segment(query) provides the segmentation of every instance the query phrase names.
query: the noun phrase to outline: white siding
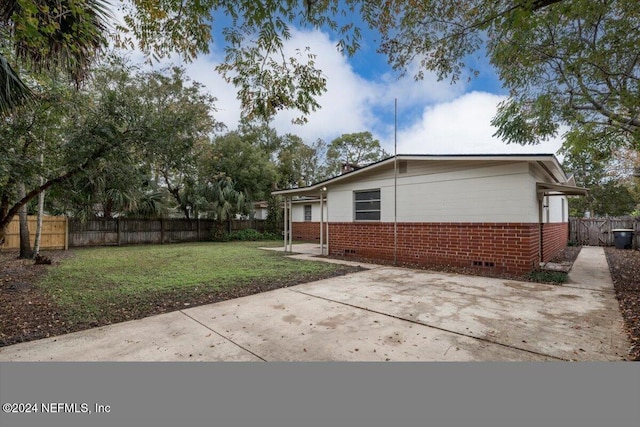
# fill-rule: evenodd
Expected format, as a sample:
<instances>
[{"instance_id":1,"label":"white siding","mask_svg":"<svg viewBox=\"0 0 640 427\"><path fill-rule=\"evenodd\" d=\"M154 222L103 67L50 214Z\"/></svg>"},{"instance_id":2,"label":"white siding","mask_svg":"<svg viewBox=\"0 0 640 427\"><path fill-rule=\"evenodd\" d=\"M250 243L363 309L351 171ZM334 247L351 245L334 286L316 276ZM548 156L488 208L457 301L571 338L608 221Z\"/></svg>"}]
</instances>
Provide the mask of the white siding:
<instances>
[{"instance_id":1,"label":"white siding","mask_svg":"<svg viewBox=\"0 0 640 427\"><path fill-rule=\"evenodd\" d=\"M267 218L268 212L268 210L269 209L260 207L261 208L256 208L254 212L254 219L260 220L264 220Z\"/></svg>"},{"instance_id":2,"label":"white siding","mask_svg":"<svg viewBox=\"0 0 640 427\"><path fill-rule=\"evenodd\" d=\"M482 162L475 163L465 162L463 168L460 161L444 165L440 162L436 169L425 162L410 162L407 174L398 175L397 187L398 199L398 222L538 222L538 205L536 195L535 178L530 175L528 165L524 163L501 164ZM387 170L360 180L355 180L349 183L339 183L329 188L329 221L334 222L353 222L353 192L359 190L374 189L381 188L381 222L390 222L394 221L394 184L393 173Z\"/></svg>"},{"instance_id":3,"label":"white siding","mask_svg":"<svg viewBox=\"0 0 640 427\"><path fill-rule=\"evenodd\" d=\"M568 211L567 200L566 196L550 196L547 198L548 202L548 222L553 223L568 222ZM545 221L547 218L545 215Z\"/></svg>"},{"instance_id":4,"label":"white siding","mask_svg":"<svg viewBox=\"0 0 640 427\"><path fill-rule=\"evenodd\" d=\"M568 222L568 202L566 196L554 195L550 196L546 196L543 201L542 223L551 223ZM534 186L536 182L544 182L548 181L547 174L539 167L532 165L530 168L531 180ZM544 206L548 206L545 209Z\"/></svg>"},{"instance_id":5,"label":"white siding","mask_svg":"<svg viewBox=\"0 0 640 427\"><path fill-rule=\"evenodd\" d=\"M293 211L292 218L293 222L305 222L304 215L304 205L312 205L312 213L311 222L320 222L320 203L318 200L317 202L293 203ZM327 211L325 205L324 209L325 213L325 221Z\"/></svg>"}]
</instances>

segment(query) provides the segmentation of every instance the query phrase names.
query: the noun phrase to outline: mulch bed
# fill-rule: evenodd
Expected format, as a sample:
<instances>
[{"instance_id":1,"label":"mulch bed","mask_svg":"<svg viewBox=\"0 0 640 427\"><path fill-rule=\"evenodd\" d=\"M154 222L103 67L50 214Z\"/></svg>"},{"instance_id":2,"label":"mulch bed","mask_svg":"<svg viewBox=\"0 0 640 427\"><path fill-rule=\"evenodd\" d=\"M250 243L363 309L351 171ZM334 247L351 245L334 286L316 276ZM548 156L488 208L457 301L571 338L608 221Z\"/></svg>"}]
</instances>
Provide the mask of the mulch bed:
<instances>
[{"instance_id":1,"label":"mulch bed","mask_svg":"<svg viewBox=\"0 0 640 427\"><path fill-rule=\"evenodd\" d=\"M613 279L616 295L625 324L625 328L632 345L628 357L631 360L640 361L640 251L633 250L616 249L608 246L605 250L611 274Z\"/></svg>"},{"instance_id":2,"label":"mulch bed","mask_svg":"<svg viewBox=\"0 0 640 427\"><path fill-rule=\"evenodd\" d=\"M17 252L0 253L0 347L106 325L206 304L213 303L322 279L346 274L363 270L358 267L341 266L331 273L306 275L305 277L287 278L278 281L270 280L257 281L236 287L206 292L168 292L152 296L146 295L144 301L128 301L117 307L108 307L108 314L99 320L86 323L71 322L60 307L58 307L48 294L40 290L37 284L39 278L46 274L49 268L54 268L65 258L73 256L73 251L47 251L46 256L52 259L53 265L35 265L33 260L17 260Z\"/></svg>"}]
</instances>

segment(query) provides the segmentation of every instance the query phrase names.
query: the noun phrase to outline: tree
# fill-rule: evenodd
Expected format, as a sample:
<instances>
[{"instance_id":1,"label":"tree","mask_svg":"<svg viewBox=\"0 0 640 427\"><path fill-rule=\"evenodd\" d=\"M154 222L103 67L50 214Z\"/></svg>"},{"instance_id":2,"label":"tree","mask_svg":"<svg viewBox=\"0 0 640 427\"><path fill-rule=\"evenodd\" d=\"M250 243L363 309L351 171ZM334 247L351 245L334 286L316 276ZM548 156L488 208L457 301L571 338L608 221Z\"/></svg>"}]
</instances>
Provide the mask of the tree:
<instances>
[{"instance_id":1,"label":"tree","mask_svg":"<svg viewBox=\"0 0 640 427\"><path fill-rule=\"evenodd\" d=\"M358 133L345 134L333 140L328 147L326 156L327 168L327 172L329 176L334 176L341 173L343 164L347 164L358 167L366 166L366 165L383 159L390 155L383 149L382 149L378 140L374 139L370 132L362 132Z\"/></svg>"},{"instance_id":2,"label":"tree","mask_svg":"<svg viewBox=\"0 0 640 427\"><path fill-rule=\"evenodd\" d=\"M305 144L301 138L295 135L287 134L282 137L282 147L278 154L277 164L278 180L277 182L278 188L294 188L308 186L318 181L324 177L324 168L321 164L322 155L326 144L320 139L311 145Z\"/></svg>"},{"instance_id":3,"label":"tree","mask_svg":"<svg viewBox=\"0 0 640 427\"><path fill-rule=\"evenodd\" d=\"M122 147L96 161L91 169L70 179L54 193L57 211L70 212L77 218L127 216L157 216L176 206L188 219L197 213L202 201L197 189L199 177L198 163L203 151L209 144L209 133L222 126L212 118L214 98L205 92L199 83L190 81L184 74L184 68L174 67L165 70L144 72L132 70L130 74L122 77L127 79L127 96L128 114L136 118L143 132L136 143Z\"/></svg>"},{"instance_id":4,"label":"tree","mask_svg":"<svg viewBox=\"0 0 640 427\"><path fill-rule=\"evenodd\" d=\"M255 201L265 199L271 191L275 180L275 168L269 159L268 154L237 131L232 131L213 140L210 152L203 170L204 175L215 176L221 174L232 179L235 189L246 194L248 200Z\"/></svg>"},{"instance_id":5,"label":"tree","mask_svg":"<svg viewBox=\"0 0 640 427\"><path fill-rule=\"evenodd\" d=\"M593 199L592 207L594 216L623 216L630 215L636 207L636 201L626 186L615 180L609 180L591 189L591 196Z\"/></svg>"},{"instance_id":6,"label":"tree","mask_svg":"<svg viewBox=\"0 0 640 427\"><path fill-rule=\"evenodd\" d=\"M0 6L0 115L6 114L12 109L33 97L31 91L21 78L17 68L9 63L12 59L34 71L47 70L60 70L65 72L78 83L83 80L90 66L100 52L107 44L107 23L111 17L108 7L110 2L103 0L4 0Z\"/></svg>"},{"instance_id":7,"label":"tree","mask_svg":"<svg viewBox=\"0 0 640 427\"><path fill-rule=\"evenodd\" d=\"M577 150L565 152L565 157L563 163L563 168L574 175L577 185L589 188L589 194L583 197L569 198L569 210L571 216L583 217L588 213L593 216L620 216L632 214L638 202L633 195L631 186L630 175L632 171L622 172L620 160L616 159L611 159L607 156L599 156L592 153Z\"/></svg>"},{"instance_id":8,"label":"tree","mask_svg":"<svg viewBox=\"0 0 640 427\"><path fill-rule=\"evenodd\" d=\"M634 0L437 0L418 2L395 0L267 1L258 3L248 0L226 3L207 0L187 8L178 0L149 1L133 0L127 22L129 28L141 41L141 47L150 52L182 50L188 58L207 51L212 38L211 27L218 13L231 16L231 24L221 29L227 46L225 62L217 69L238 87L244 111L249 116L270 117L281 108L298 108L304 115L318 107L315 98L325 90L324 82L311 57L305 62L300 56L286 57L283 51L283 41L289 38L291 24L334 30L339 37L338 48L351 55L360 48L361 30L357 24L340 17L358 15L363 23L380 34L379 51L385 54L393 68L404 74L416 63L419 67L414 77L420 79L428 71L435 71L441 79L456 80L479 73L473 66L474 57L487 55L511 96L501 107L493 122L498 128L497 135L510 143L533 144L556 133L560 124L569 125L568 144L593 146L604 153L612 147L639 148L640 108L639 86L640 68L637 41L640 37L640 10Z\"/></svg>"},{"instance_id":9,"label":"tree","mask_svg":"<svg viewBox=\"0 0 640 427\"><path fill-rule=\"evenodd\" d=\"M150 121L149 126L151 132L149 136L151 143L144 147L145 157L157 179L168 191L177 203L187 219L198 212L195 189L198 173L198 161L209 144L210 133L225 126L213 119L215 98L207 93L200 83L190 81L185 74L184 68L174 67L169 70L148 72L141 76L144 82L140 87L140 96Z\"/></svg>"},{"instance_id":10,"label":"tree","mask_svg":"<svg viewBox=\"0 0 640 427\"><path fill-rule=\"evenodd\" d=\"M60 114L55 126L42 125L47 121L37 121L25 127L23 118L31 116L14 110L8 119L0 123L0 137L6 143L2 145L3 162L0 174L0 241L3 240L6 227L19 210L43 191L67 181L92 169L101 161L115 154L124 158L127 152L142 144L149 144L149 128L144 116L137 115L139 99L135 95L135 85L130 76L130 68L121 62L116 61L97 71L90 87L81 91L63 91L59 101L51 111L57 113L43 116L50 118ZM43 137L45 144L34 144L33 132L29 132L29 127L46 132L56 128L56 134ZM19 181L31 184L24 197L17 196L16 188ZM45 151L44 165L40 167L39 151L34 148L42 146ZM33 181L41 175L45 176L44 184Z\"/></svg>"},{"instance_id":11,"label":"tree","mask_svg":"<svg viewBox=\"0 0 640 427\"><path fill-rule=\"evenodd\" d=\"M435 71L440 78L454 81L479 73L473 66L474 57L487 55L511 95L492 122L498 127L497 135L509 142L532 144L557 132L561 123L569 126L568 145L587 146L609 153L613 147L627 147L638 150L640 121L640 65L637 48L640 30L640 12L634 0L435 0L420 2L407 2L399 0L331 0L327 1L305 0L220 2L213 0L186 3L181 0L131 0L120 4L125 13L124 25L117 27L116 41L119 46L137 45L152 58L179 51L187 61L209 51L215 29L225 40L226 59L216 70L237 86L244 114L248 118L269 119L282 109L296 109L301 112L300 121L319 106L317 99L326 89L326 80L316 67L314 54L304 47L293 54L285 53L284 42L291 37L291 24L335 31L340 51L350 55L359 50L362 37L361 27L368 26L379 34L379 51L387 55L389 63L402 75L418 64L414 77L420 79L428 71ZM80 54L100 45L100 12L103 1L65 0L62 5L88 4L88 14L79 14L86 32L68 34L69 45L80 40ZM8 7L2 15L6 28L17 28L17 22L31 23L35 17L51 23L51 17L38 8L17 9ZM33 52L48 52L46 41L57 40L48 33L41 37L39 27L34 38L27 30L8 37L11 47L23 42L35 46ZM32 5L44 0L22 0L7 3ZM358 16L350 21L344 16Z\"/></svg>"},{"instance_id":12,"label":"tree","mask_svg":"<svg viewBox=\"0 0 640 427\"><path fill-rule=\"evenodd\" d=\"M568 145L610 154L617 148L624 147L640 150L640 55L637 50L640 37L640 14L636 2L627 0L604 0L596 1L574 0L558 2L539 11L514 15L515 22L501 21L489 29L491 40L488 45L493 63L497 68L502 81L511 93L510 99L501 105L499 112L493 122L499 129L497 134L509 142L532 143L556 133L560 124L567 124L570 128L565 138Z\"/></svg>"},{"instance_id":13,"label":"tree","mask_svg":"<svg viewBox=\"0 0 640 427\"><path fill-rule=\"evenodd\" d=\"M62 151L58 149L64 133L62 123L66 114L76 111L75 107L80 105L80 101L69 103L71 95L65 86L57 83L44 74L30 79L30 83L37 91L38 102L16 107L0 121L0 138L3 142L0 146L0 216L0 242L2 238L2 230L15 214L22 211L24 217L26 204L34 196L27 193L26 189L45 184L39 182L46 169L54 169L60 166ZM31 251L26 228L26 222L23 217L24 229L21 234L21 254L25 256ZM18 205L12 204L16 201L24 201Z\"/></svg>"}]
</instances>

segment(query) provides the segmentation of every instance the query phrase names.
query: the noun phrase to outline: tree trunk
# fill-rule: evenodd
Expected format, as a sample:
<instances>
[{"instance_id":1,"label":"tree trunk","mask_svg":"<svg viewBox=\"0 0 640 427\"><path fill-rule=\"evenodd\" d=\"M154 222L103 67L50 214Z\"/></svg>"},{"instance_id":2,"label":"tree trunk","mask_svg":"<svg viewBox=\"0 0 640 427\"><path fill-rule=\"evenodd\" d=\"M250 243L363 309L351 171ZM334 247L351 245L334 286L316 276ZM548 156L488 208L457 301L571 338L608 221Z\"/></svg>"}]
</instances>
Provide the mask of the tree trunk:
<instances>
[{"instance_id":1,"label":"tree trunk","mask_svg":"<svg viewBox=\"0 0 640 427\"><path fill-rule=\"evenodd\" d=\"M38 200L38 205L37 222L36 233L33 252L36 257L39 253L41 241L42 226L44 210L44 206L45 190L40 192ZM43 166L44 157L42 153L40 155L40 165ZM41 187L44 183L44 178L41 174L40 182Z\"/></svg>"},{"instance_id":2,"label":"tree trunk","mask_svg":"<svg viewBox=\"0 0 640 427\"><path fill-rule=\"evenodd\" d=\"M40 249L42 229L42 225L44 213L44 205L45 191L43 191L39 194L38 207L37 220L37 224L35 240L33 252L34 252L34 256L38 254Z\"/></svg>"},{"instance_id":3,"label":"tree trunk","mask_svg":"<svg viewBox=\"0 0 640 427\"><path fill-rule=\"evenodd\" d=\"M20 209L18 213L19 218L20 238L20 251L19 258L25 259L26 258L33 258L33 252L31 247L27 216L27 206L25 203ZM24 183L19 183L17 187L18 187L18 196L21 200L26 194L25 186Z\"/></svg>"}]
</instances>

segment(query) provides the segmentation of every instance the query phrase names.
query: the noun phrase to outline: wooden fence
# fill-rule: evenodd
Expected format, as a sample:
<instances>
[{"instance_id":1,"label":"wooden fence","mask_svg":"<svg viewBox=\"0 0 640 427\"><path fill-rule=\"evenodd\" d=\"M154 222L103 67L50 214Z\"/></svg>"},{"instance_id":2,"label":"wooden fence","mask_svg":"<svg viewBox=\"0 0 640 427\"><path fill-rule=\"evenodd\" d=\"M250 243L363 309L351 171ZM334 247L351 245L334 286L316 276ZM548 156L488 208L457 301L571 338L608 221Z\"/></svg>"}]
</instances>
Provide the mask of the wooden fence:
<instances>
[{"instance_id":1,"label":"wooden fence","mask_svg":"<svg viewBox=\"0 0 640 427\"><path fill-rule=\"evenodd\" d=\"M76 247L144 244L156 244L201 241L210 240L214 229L221 228L227 232L251 228L264 232L265 220L235 220L219 223L213 220L199 219L95 219L84 222L71 219L69 223L69 247Z\"/></svg>"},{"instance_id":2,"label":"wooden fence","mask_svg":"<svg viewBox=\"0 0 640 427\"><path fill-rule=\"evenodd\" d=\"M570 218L569 223L569 240L572 244L580 246L588 245L591 246L614 246L614 234L611 230L618 229L630 229L634 230L633 237L633 248L640 248L640 219L636 218Z\"/></svg>"},{"instance_id":3,"label":"wooden fence","mask_svg":"<svg viewBox=\"0 0 640 427\"><path fill-rule=\"evenodd\" d=\"M251 228L261 232L265 231L265 220L234 220L218 223L214 220L202 219L94 219L83 222L75 219L68 219L64 217L57 217L45 216L43 220L43 230L41 240L41 249L65 249L72 247L173 243L211 240L213 230L217 228L225 232L238 231ZM17 218L10 223L7 231L5 243L0 249L5 250L14 250L19 249L19 223ZM35 238L36 217L29 216L29 227L32 246Z\"/></svg>"},{"instance_id":4,"label":"wooden fence","mask_svg":"<svg viewBox=\"0 0 640 427\"><path fill-rule=\"evenodd\" d=\"M67 228L67 218L63 216L45 216L43 218L40 249L67 249L68 245ZM5 237L5 242L0 249L5 250L14 250L19 249L20 245L19 221L16 217L9 223ZM30 239L32 248L35 240L37 224L37 216L28 216L28 226L30 234Z\"/></svg>"}]
</instances>

